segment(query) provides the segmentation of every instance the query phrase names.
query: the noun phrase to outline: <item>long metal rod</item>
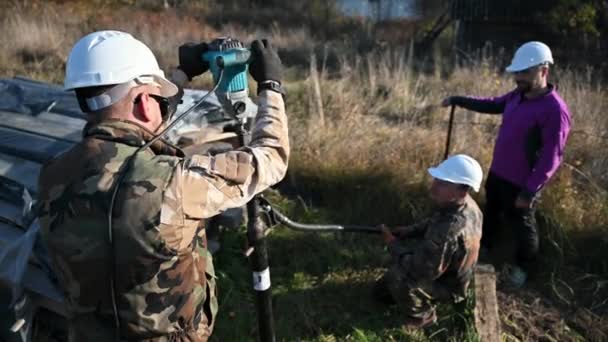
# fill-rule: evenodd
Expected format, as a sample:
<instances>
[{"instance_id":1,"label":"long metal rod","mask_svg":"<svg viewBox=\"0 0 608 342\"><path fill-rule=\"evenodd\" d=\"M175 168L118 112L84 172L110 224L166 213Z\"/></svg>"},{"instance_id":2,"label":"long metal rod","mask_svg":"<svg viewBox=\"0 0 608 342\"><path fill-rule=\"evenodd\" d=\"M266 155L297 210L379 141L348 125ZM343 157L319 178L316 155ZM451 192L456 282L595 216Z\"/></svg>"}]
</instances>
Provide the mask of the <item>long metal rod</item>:
<instances>
[{"instance_id":1,"label":"long metal rod","mask_svg":"<svg viewBox=\"0 0 608 342\"><path fill-rule=\"evenodd\" d=\"M248 256L252 273L253 287L255 294L255 302L257 314L258 326L258 337L261 342L276 342L272 304L272 291L270 277L269 261L267 248L266 235L267 226L261 215L260 200L260 196L256 194L247 204L247 214L248 218L247 227L247 236L249 247L249 251L245 254ZM242 121L236 128L240 146L247 146L250 142L250 136L248 132L245 128L244 123Z\"/></svg>"},{"instance_id":2,"label":"long metal rod","mask_svg":"<svg viewBox=\"0 0 608 342\"><path fill-rule=\"evenodd\" d=\"M260 209L257 198L254 197L247 205L248 217L248 240L249 244L253 249L253 253L249 256L249 260L252 272L253 284L253 289L255 293L255 300L258 323L258 335L261 342L276 342L272 302L272 291L270 277L269 261L265 236L266 226L260 215Z\"/></svg>"},{"instance_id":3,"label":"long metal rod","mask_svg":"<svg viewBox=\"0 0 608 342\"><path fill-rule=\"evenodd\" d=\"M370 233L377 234L381 233L381 229L379 227L369 226L347 225L333 225L311 224L305 224L296 222L292 220L277 210L272 207L272 213L277 220L284 225L292 229L301 231L314 232L323 232L340 231L344 232L365 233Z\"/></svg>"},{"instance_id":4,"label":"long metal rod","mask_svg":"<svg viewBox=\"0 0 608 342\"><path fill-rule=\"evenodd\" d=\"M446 143L444 154L444 160L448 158L450 150L451 140L453 125L455 110L456 105L452 105L450 113L448 129Z\"/></svg>"}]
</instances>

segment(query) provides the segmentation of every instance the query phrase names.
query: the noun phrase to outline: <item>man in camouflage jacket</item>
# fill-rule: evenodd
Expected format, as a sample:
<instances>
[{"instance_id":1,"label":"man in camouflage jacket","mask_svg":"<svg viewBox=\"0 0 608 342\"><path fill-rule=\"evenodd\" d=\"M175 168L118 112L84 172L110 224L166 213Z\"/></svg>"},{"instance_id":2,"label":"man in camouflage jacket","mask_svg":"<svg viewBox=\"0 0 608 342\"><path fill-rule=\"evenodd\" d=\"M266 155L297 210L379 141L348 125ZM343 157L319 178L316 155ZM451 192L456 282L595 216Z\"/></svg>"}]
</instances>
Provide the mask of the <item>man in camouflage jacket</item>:
<instances>
[{"instance_id":1,"label":"man in camouflage jacket","mask_svg":"<svg viewBox=\"0 0 608 342\"><path fill-rule=\"evenodd\" d=\"M428 170L434 178L430 192L437 209L432 216L414 225L396 228L392 231L383 226L383 238L388 246L392 261L386 274L377 284L376 295L384 301L395 302L406 312L406 325L412 327L423 327L434 322L436 318L434 307L436 301L446 300L461 301L465 296L477 261L481 236L482 214L476 203L468 194L470 189L478 191L482 178L482 170L478 163L472 158L465 155L455 155L436 167Z\"/></svg>"},{"instance_id":2,"label":"man in camouflage jacket","mask_svg":"<svg viewBox=\"0 0 608 342\"><path fill-rule=\"evenodd\" d=\"M250 146L213 156L198 154L187 157L177 148L161 139L135 155L118 189L112 217L112 243L109 242L108 215L111 192L121 167L135 151L162 130L167 119L167 98L177 94L177 88L165 78L150 50L143 44L124 32L102 31L85 36L73 49L67 62L66 89L75 89L78 98L89 119L81 142L64 154L46 164L40 176L41 227L61 286L65 292L69 326L69 341L206 341L211 334L217 310L213 264L206 247L205 231L200 222L231 207L242 206L256 194L281 180L286 172L289 154L287 122L282 94L261 85L270 82L279 82L281 65L278 56L266 41L252 43L253 61L250 66L251 75L258 82L259 108ZM183 81L204 73L208 68L200 59L206 44L185 44L179 50L180 66L173 78ZM100 84L108 71L115 83ZM92 73L97 73L92 82L78 83ZM116 84L124 70L132 73Z\"/></svg>"}]
</instances>

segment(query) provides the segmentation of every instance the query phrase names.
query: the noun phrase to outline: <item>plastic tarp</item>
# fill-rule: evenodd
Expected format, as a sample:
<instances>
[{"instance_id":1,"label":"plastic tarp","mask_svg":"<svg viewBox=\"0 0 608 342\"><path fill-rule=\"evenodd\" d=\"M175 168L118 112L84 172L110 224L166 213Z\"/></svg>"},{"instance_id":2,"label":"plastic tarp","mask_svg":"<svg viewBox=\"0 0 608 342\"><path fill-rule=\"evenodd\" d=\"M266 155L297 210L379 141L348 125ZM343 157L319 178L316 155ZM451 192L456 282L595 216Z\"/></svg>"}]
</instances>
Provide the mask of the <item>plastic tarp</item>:
<instances>
[{"instance_id":1,"label":"plastic tarp","mask_svg":"<svg viewBox=\"0 0 608 342\"><path fill-rule=\"evenodd\" d=\"M53 282L54 277L51 269L46 249L39 236L39 228L38 221L34 219L32 208L33 201L26 188L13 181L0 177L0 184L2 207L12 207L22 214L9 217L0 217L0 275L0 281L12 287L13 301L19 294L19 289L24 286L41 294L56 297L61 297ZM30 267L30 262L34 268ZM38 273L35 275L31 272Z\"/></svg>"},{"instance_id":2,"label":"plastic tarp","mask_svg":"<svg viewBox=\"0 0 608 342\"><path fill-rule=\"evenodd\" d=\"M73 117L84 118L84 114L80 110L76 99L73 93L67 92L58 86L21 78L0 79L0 110L4 111L20 113L32 115L36 115L42 112L54 112Z\"/></svg>"},{"instance_id":3,"label":"plastic tarp","mask_svg":"<svg viewBox=\"0 0 608 342\"><path fill-rule=\"evenodd\" d=\"M82 125L84 126L85 115L81 112L73 91L65 91L59 86L21 78L14 78L10 79L0 79L0 111L10 112L35 117L43 113L49 112L83 120ZM210 123L229 119L215 93L211 93L197 108L184 118L167 134L167 138L174 143L185 133L202 129ZM187 110L209 92L209 91L188 89L184 89L184 95L173 118L176 118ZM238 116L250 118L255 116L257 112L257 106L248 98L245 102L245 111Z\"/></svg>"},{"instance_id":4,"label":"plastic tarp","mask_svg":"<svg viewBox=\"0 0 608 342\"><path fill-rule=\"evenodd\" d=\"M69 137L45 135L46 132L36 132L1 122L0 127L16 137L3 136L6 141L0 139L0 146L6 154L0 161L6 164L0 171L0 283L9 284L13 289L13 295L17 295L21 288L26 288L58 302L62 301L61 295L55 286L47 252L39 237L39 227L37 221L33 219L32 206L35 202L23 184L29 184L35 181L22 179L33 175L27 173L11 174L13 180L3 177L11 172L11 163L19 157L22 163L30 163L35 166L41 160L53 157L55 153L69 147L79 139L77 133L85 125L85 115L81 112L73 92L64 90L59 86L21 78L0 79L0 111L12 115L17 115L29 122L36 120L46 125L63 126ZM225 121L229 118L215 94L210 94L202 103L171 130L167 135L168 140L175 143L182 134L200 130L213 123ZM177 106L176 118L187 110L208 93L208 91L185 89L181 104ZM245 102L247 108L239 117L253 118L257 112L257 106L248 98ZM39 146L31 142L35 138L48 140L47 147ZM32 157L39 154L39 161Z\"/></svg>"}]
</instances>

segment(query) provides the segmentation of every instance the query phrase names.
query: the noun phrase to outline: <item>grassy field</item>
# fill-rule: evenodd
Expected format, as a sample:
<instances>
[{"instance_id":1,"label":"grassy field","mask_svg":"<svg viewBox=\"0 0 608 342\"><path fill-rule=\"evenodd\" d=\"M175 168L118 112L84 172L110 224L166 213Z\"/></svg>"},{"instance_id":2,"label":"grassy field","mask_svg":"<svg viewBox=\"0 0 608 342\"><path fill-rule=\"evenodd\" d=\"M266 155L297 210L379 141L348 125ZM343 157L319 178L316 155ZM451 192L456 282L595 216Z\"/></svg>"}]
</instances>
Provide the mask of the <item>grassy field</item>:
<instances>
[{"instance_id":1,"label":"grassy field","mask_svg":"<svg viewBox=\"0 0 608 342\"><path fill-rule=\"evenodd\" d=\"M278 339L284 341L426 341L432 338L453 341L477 341L470 325L473 303L469 302L459 307L442 306L438 309L443 314L439 324L425 332L412 332L400 328L401 317L395 307L387 307L373 301L371 297L371 288L376 278L382 274L387 254L378 238L337 233L321 234L298 233L278 227L270 238L270 257L273 291L274 313ZM255 338L256 321L250 282L242 280L250 278L250 272L243 254L244 231L239 234L224 234L223 249L215 258L220 280L220 302L222 306L214 341L247 341ZM331 216L318 209L306 209L294 201L287 200L274 192L269 197L285 212L298 219L311 222L326 222Z\"/></svg>"},{"instance_id":2,"label":"grassy field","mask_svg":"<svg viewBox=\"0 0 608 342\"><path fill-rule=\"evenodd\" d=\"M365 224L408 224L425 215L429 208L426 168L442 159L447 127L448 110L437 106L443 97L454 94L489 96L501 94L513 88L512 80L501 71L507 60L501 57L481 57L467 65L452 67L450 53L435 54L433 72L419 72L419 62L404 41L390 49L369 37L370 27L339 19L322 38L296 15L269 9L246 8L236 11L206 1L176 9L164 9L150 0L134 9L131 1L75 1L33 2L1 4L0 77L23 76L53 83L62 83L65 61L71 45L84 34L94 30L113 28L127 31L151 46L165 69L176 65L178 45L189 40L208 40L227 33L248 42L255 37L268 37L277 45L286 67L287 103L293 152L288 175L271 198L296 219L308 222L331 222ZM608 339L608 262L605 251L608 246L608 153L608 104L605 90L592 66L586 69L566 69L556 66L551 76L571 109L574 124L566 152L566 162L544 192L539 211L542 257L540 274L525 291L515 292L501 289L499 296L504 340L597 341ZM472 325L472 301L461 307L442 306L440 323L428 331L414 332L401 330L398 310L374 303L370 297L372 283L381 275L387 256L378 236L356 236L345 234L304 234L277 228L269 239L277 334L280 341L476 341ZM255 335L255 319L247 260L243 256L244 232L226 232L222 238L222 248L215 260L219 276L221 311L214 336L215 341L253 340ZM500 117L485 116L458 109L451 153L464 152L478 159L487 171ZM208 75L194 82L193 87L208 87L211 81ZM483 193L476 197L483 204ZM352 42L353 35L362 41Z\"/></svg>"}]
</instances>

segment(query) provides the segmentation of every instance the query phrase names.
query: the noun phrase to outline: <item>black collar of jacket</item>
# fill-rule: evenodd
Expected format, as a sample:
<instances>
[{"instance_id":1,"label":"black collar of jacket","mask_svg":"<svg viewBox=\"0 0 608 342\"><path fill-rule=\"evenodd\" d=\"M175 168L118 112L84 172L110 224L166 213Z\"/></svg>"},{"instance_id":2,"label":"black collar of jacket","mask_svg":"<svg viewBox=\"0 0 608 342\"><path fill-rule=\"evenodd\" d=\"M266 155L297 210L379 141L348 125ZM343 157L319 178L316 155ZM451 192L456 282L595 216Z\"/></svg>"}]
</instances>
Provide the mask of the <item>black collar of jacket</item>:
<instances>
[{"instance_id":1,"label":"black collar of jacket","mask_svg":"<svg viewBox=\"0 0 608 342\"><path fill-rule=\"evenodd\" d=\"M524 101L529 101L544 98L544 97L549 95L550 94L554 91L558 92L558 88L557 84L547 83L547 92L537 97L531 99L527 99L523 91L519 91L520 101L520 103Z\"/></svg>"},{"instance_id":2,"label":"black collar of jacket","mask_svg":"<svg viewBox=\"0 0 608 342\"><path fill-rule=\"evenodd\" d=\"M460 211L465 207L467 206L467 202L465 198L465 201L461 202L455 202L442 206L438 206L438 210L440 214L444 215L448 215L455 214Z\"/></svg>"},{"instance_id":3,"label":"black collar of jacket","mask_svg":"<svg viewBox=\"0 0 608 342\"><path fill-rule=\"evenodd\" d=\"M120 119L108 119L100 122L91 122L87 123L83 131L83 138L92 138L109 141L117 142L136 147L140 147L156 136L146 128L132 121ZM156 155L168 155L184 157L183 151L178 147L161 138L153 143L150 148Z\"/></svg>"}]
</instances>

